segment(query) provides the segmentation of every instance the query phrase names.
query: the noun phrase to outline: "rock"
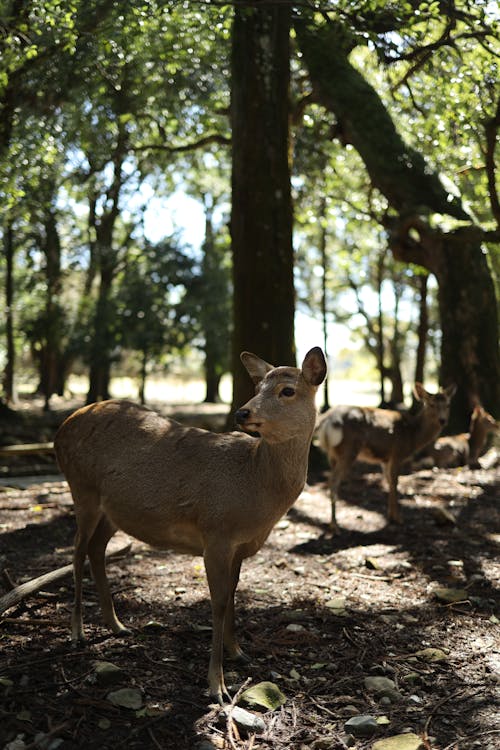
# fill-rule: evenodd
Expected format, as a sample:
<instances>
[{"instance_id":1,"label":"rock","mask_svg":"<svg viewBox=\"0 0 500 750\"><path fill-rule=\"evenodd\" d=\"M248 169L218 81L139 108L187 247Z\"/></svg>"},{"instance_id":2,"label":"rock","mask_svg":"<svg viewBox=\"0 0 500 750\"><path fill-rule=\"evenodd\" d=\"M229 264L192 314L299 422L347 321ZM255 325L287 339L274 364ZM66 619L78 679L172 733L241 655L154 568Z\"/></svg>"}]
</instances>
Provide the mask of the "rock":
<instances>
[{"instance_id":1,"label":"rock","mask_svg":"<svg viewBox=\"0 0 500 750\"><path fill-rule=\"evenodd\" d=\"M382 676L372 676L364 678L364 683L365 687L369 692L374 693L382 697L387 697L393 700L399 700L402 696L396 688L394 681L389 678Z\"/></svg>"},{"instance_id":2,"label":"rock","mask_svg":"<svg viewBox=\"0 0 500 750\"><path fill-rule=\"evenodd\" d=\"M438 525L456 524L456 520L453 514L444 507L437 506L437 507L432 508L432 515Z\"/></svg>"},{"instance_id":3,"label":"rock","mask_svg":"<svg viewBox=\"0 0 500 750\"><path fill-rule=\"evenodd\" d=\"M419 737L413 733L406 733L386 738L375 742L372 747L372 750L424 750L424 745L420 737Z\"/></svg>"},{"instance_id":4,"label":"rock","mask_svg":"<svg viewBox=\"0 0 500 750\"><path fill-rule=\"evenodd\" d=\"M356 716L358 713L358 708L355 706L351 704L344 706L343 712L347 715L350 716Z\"/></svg>"},{"instance_id":5,"label":"rock","mask_svg":"<svg viewBox=\"0 0 500 750\"><path fill-rule=\"evenodd\" d=\"M439 662L448 660L448 656L442 649L429 647L415 652L414 656L418 657L420 659L429 663L435 662Z\"/></svg>"},{"instance_id":6,"label":"rock","mask_svg":"<svg viewBox=\"0 0 500 750\"><path fill-rule=\"evenodd\" d=\"M124 688L111 692L107 696L107 700L111 702L113 705L134 710L140 709L142 705L142 695L139 689L135 688Z\"/></svg>"},{"instance_id":7,"label":"rock","mask_svg":"<svg viewBox=\"0 0 500 750\"><path fill-rule=\"evenodd\" d=\"M277 685L269 681L265 681L259 683L254 686L249 688L242 693L241 697L241 701L251 706L259 706L269 710L275 710L286 702L286 697L278 687Z\"/></svg>"},{"instance_id":8,"label":"rock","mask_svg":"<svg viewBox=\"0 0 500 750\"><path fill-rule=\"evenodd\" d=\"M302 632L306 630L304 626L299 623L291 623L286 626L286 630L288 631L297 633L298 632Z\"/></svg>"},{"instance_id":9,"label":"rock","mask_svg":"<svg viewBox=\"0 0 500 750\"><path fill-rule=\"evenodd\" d=\"M410 672L403 676L402 675L401 681L412 684L420 681L421 677L419 673L415 672Z\"/></svg>"},{"instance_id":10,"label":"rock","mask_svg":"<svg viewBox=\"0 0 500 750\"><path fill-rule=\"evenodd\" d=\"M353 747L356 745L356 741L355 737L351 734L341 735L339 738L342 741L346 747Z\"/></svg>"},{"instance_id":11,"label":"rock","mask_svg":"<svg viewBox=\"0 0 500 750\"><path fill-rule=\"evenodd\" d=\"M347 614L345 607L345 597L341 596L337 596L330 599L325 602L325 606L331 611L331 613L338 617L345 617Z\"/></svg>"},{"instance_id":12,"label":"rock","mask_svg":"<svg viewBox=\"0 0 500 750\"><path fill-rule=\"evenodd\" d=\"M466 601L468 598L468 594L467 590L463 589L450 588L440 587L436 587L432 592L437 599L446 603L456 603L462 601Z\"/></svg>"},{"instance_id":13,"label":"rock","mask_svg":"<svg viewBox=\"0 0 500 750\"><path fill-rule=\"evenodd\" d=\"M102 661L94 661L94 674L96 679L99 684L106 685L116 684L118 682L124 677L124 671L119 667L110 662Z\"/></svg>"},{"instance_id":14,"label":"rock","mask_svg":"<svg viewBox=\"0 0 500 750\"><path fill-rule=\"evenodd\" d=\"M359 715L351 718L344 724L345 730L357 737L370 737L378 730L378 725L374 717L369 715Z\"/></svg>"},{"instance_id":15,"label":"rock","mask_svg":"<svg viewBox=\"0 0 500 750\"><path fill-rule=\"evenodd\" d=\"M266 727L265 723L261 718L246 710L237 706L225 708L224 711L226 718L230 716L232 720L236 723L239 729L247 733L251 732L256 733L263 733Z\"/></svg>"}]
</instances>

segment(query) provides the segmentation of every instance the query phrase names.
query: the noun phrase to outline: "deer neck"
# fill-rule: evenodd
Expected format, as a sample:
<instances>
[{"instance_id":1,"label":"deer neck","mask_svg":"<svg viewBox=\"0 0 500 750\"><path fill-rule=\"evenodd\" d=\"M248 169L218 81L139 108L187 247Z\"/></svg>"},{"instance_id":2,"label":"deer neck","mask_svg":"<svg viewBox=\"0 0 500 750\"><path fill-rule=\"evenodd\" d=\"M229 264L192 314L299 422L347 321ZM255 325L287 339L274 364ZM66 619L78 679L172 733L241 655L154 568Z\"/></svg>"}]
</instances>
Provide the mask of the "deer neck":
<instances>
[{"instance_id":1,"label":"deer neck","mask_svg":"<svg viewBox=\"0 0 500 750\"><path fill-rule=\"evenodd\" d=\"M440 424L434 420L430 420L425 408L417 415L415 424L416 428L414 435L414 450L417 450L431 442L437 437L441 429Z\"/></svg>"},{"instance_id":2,"label":"deer neck","mask_svg":"<svg viewBox=\"0 0 500 750\"><path fill-rule=\"evenodd\" d=\"M469 452L471 457L479 457L486 441L488 430L477 423L472 426L471 431L468 436Z\"/></svg>"},{"instance_id":3,"label":"deer neck","mask_svg":"<svg viewBox=\"0 0 500 750\"><path fill-rule=\"evenodd\" d=\"M284 509L289 509L300 493L306 480L310 443L312 435L312 430L310 435L306 437L302 436L293 438L287 441L278 443L269 443L261 438L256 452L256 468L262 479L263 483L280 503Z\"/></svg>"}]
</instances>

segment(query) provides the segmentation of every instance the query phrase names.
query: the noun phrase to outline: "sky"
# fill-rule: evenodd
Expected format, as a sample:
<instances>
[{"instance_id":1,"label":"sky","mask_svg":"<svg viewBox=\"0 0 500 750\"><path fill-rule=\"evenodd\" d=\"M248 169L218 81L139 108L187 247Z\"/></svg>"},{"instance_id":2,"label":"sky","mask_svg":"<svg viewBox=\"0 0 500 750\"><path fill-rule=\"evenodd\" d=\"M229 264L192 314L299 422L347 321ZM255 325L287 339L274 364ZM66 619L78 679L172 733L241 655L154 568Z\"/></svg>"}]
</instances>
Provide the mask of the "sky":
<instances>
[{"instance_id":1,"label":"sky","mask_svg":"<svg viewBox=\"0 0 500 750\"><path fill-rule=\"evenodd\" d=\"M148 205L144 217L146 235L151 241L156 242L178 230L185 243L196 249L200 247L204 238L205 220L203 208L200 202L179 191L174 192L168 200L156 198L151 187L151 194L142 196L148 200ZM323 334L320 320L314 318L301 311L297 311L295 317L295 336L297 351L297 361L301 362L308 350L314 346L323 346ZM337 350L352 346L348 327L331 323L328 330L328 338L331 343L331 347Z\"/></svg>"}]
</instances>

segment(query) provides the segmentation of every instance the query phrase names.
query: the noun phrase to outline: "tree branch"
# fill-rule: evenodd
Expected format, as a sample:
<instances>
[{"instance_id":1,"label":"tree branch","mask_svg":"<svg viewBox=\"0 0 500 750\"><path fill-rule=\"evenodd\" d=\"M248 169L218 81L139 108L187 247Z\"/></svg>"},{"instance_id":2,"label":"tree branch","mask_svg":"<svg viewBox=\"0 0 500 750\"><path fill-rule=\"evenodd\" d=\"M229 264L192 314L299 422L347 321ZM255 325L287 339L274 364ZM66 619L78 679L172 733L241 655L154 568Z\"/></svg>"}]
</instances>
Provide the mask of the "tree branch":
<instances>
[{"instance_id":1,"label":"tree branch","mask_svg":"<svg viewBox=\"0 0 500 750\"><path fill-rule=\"evenodd\" d=\"M203 147L213 143L217 143L223 145L231 145L231 139L216 133L205 136L197 141L179 146L169 146L165 144L145 144L132 147L130 151L137 152L151 150L164 151L168 153L180 153L192 151Z\"/></svg>"}]
</instances>

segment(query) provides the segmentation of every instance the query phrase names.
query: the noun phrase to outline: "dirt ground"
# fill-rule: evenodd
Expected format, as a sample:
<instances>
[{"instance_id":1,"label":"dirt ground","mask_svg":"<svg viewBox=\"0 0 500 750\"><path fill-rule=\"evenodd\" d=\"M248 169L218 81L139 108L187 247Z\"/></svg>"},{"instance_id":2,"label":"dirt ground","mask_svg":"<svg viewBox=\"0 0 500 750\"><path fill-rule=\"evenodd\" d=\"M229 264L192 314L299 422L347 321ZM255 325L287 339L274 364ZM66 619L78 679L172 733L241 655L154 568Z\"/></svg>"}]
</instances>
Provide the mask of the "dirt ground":
<instances>
[{"instance_id":1,"label":"dirt ground","mask_svg":"<svg viewBox=\"0 0 500 750\"><path fill-rule=\"evenodd\" d=\"M385 495L378 472L356 470L347 483L336 514L343 532L333 539L325 532L330 510L324 473L313 471L308 487L256 556L244 563L237 595L238 632L251 662L243 666L225 660L225 677L232 695L245 683L274 682L287 698L280 708L259 713L265 724L263 733L247 734L207 699L206 680L210 643L210 608L202 560L153 550L135 541L126 555L109 562L109 574L119 617L134 633L127 638L112 637L101 623L93 584L87 577L84 596L87 645L74 649L68 640L72 585L71 574L6 611L0 624L0 748L173 749L226 749L335 750L372 748L377 741L407 732L420 736L423 750L494 750L500 748L498 689L500 684L499 565L500 522L498 461L489 461L490 469L421 470L400 478L403 526L385 523ZM59 475L5 479L0 497L0 597L17 584L69 563L75 527L67 484ZM350 718L368 714L378 721L373 736L359 736L345 725ZM134 689L141 704L129 709L111 703L110 694L125 687ZM111 684L103 684L95 671L98 660L120 667ZM364 680L376 676L390 678L395 686L384 695L373 691Z\"/></svg>"}]
</instances>

